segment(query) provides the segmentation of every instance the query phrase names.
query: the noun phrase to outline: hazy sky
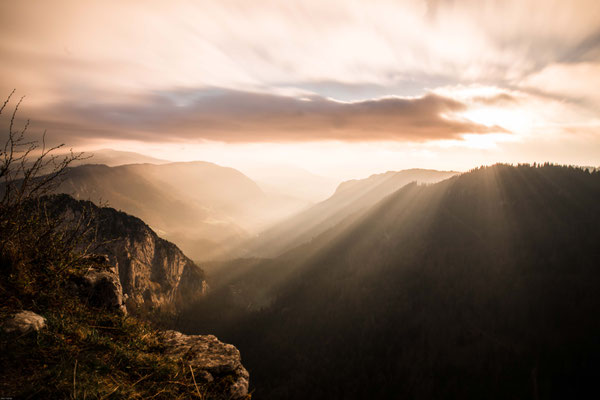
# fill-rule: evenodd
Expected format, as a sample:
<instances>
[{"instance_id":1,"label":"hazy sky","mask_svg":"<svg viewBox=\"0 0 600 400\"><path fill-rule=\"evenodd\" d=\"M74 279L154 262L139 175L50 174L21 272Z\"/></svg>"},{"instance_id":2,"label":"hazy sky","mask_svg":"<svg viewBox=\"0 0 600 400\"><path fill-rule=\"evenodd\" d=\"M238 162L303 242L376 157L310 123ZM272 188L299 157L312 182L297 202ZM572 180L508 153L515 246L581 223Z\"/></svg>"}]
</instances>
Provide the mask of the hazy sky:
<instances>
[{"instance_id":1,"label":"hazy sky","mask_svg":"<svg viewBox=\"0 0 600 400\"><path fill-rule=\"evenodd\" d=\"M387 170L415 167L462 170L489 163L546 161L600 166L600 0L431 0L427 1L339 0L292 1L288 0L143 1L125 0L5 0L0 3L0 93L27 95L21 115L31 118L34 132L47 127L50 140L83 149L110 148L140 152L164 159L181 160L200 159L238 167L257 164L289 164L334 177L357 177Z\"/></svg>"}]
</instances>

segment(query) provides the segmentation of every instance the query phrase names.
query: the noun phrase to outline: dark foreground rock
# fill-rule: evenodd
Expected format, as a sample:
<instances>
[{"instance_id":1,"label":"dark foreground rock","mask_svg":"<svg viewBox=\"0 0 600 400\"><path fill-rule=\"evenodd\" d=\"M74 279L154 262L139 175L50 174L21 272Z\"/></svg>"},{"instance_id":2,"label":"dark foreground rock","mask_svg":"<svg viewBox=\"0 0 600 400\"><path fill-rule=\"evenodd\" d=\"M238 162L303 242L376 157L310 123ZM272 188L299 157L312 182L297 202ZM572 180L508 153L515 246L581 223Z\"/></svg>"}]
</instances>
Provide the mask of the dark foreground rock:
<instances>
[{"instance_id":1,"label":"dark foreground rock","mask_svg":"<svg viewBox=\"0 0 600 400\"><path fill-rule=\"evenodd\" d=\"M192 367L196 376L206 381L211 381L216 378L230 375L233 381L229 389L229 396L233 399L241 399L248 395L249 374L241 363L241 357L239 352L233 345L222 343L214 335L186 335L176 331L171 330L160 333L166 348L166 355L175 359L184 361Z\"/></svg>"},{"instance_id":2,"label":"dark foreground rock","mask_svg":"<svg viewBox=\"0 0 600 400\"><path fill-rule=\"evenodd\" d=\"M125 303L127 296L123 294L122 286L120 282L117 268L106 263L102 264L97 264L92 267L81 277L73 277L71 281L73 292L79 296L83 301L92 306L120 312L127 314Z\"/></svg>"}]
</instances>

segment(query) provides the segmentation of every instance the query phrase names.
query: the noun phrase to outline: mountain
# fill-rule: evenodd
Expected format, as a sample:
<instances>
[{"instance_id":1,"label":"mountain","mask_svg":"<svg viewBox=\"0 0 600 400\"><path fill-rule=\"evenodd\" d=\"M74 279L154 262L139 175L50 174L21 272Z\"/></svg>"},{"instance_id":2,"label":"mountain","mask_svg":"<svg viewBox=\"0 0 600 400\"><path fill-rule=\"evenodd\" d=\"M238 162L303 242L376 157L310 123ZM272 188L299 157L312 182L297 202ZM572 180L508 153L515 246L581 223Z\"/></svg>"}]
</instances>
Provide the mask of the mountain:
<instances>
[{"instance_id":1,"label":"mountain","mask_svg":"<svg viewBox=\"0 0 600 400\"><path fill-rule=\"evenodd\" d=\"M120 151L112 149L97 149L99 150L86 151L84 154L84 159L78 160L72 166L88 164L101 164L109 166L114 166L130 164L139 164L143 163L160 164L164 164L171 161L156 158L134 152Z\"/></svg>"},{"instance_id":2,"label":"mountain","mask_svg":"<svg viewBox=\"0 0 600 400\"><path fill-rule=\"evenodd\" d=\"M219 243L238 240L246 236L243 229L230 220L207 207L198 204L189 198L180 196L173 188L151 180L139 172L140 168L133 169L129 166L108 167L103 165L83 165L69 170L57 192L69 194L77 199L90 200L98 204L106 203L112 207L137 216L147 222L154 230L167 239L177 243L195 259L203 259L220 250Z\"/></svg>"},{"instance_id":3,"label":"mountain","mask_svg":"<svg viewBox=\"0 0 600 400\"><path fill-rule=\"evenodd\" d=\"M199 161L192 162L179 162L160 165L136 164L122 167L164 187L169 189L180 197L184 197L204 207L228 218L248 231L254 231L269 223L271 218L271 212L277 212L272 207L276 208L280 205L272 202L270 197L265 194L256 183L236 169L221 166L211 163Z\"/></svg>"},{"instance_id":4,"label":"mountain","mask_svg":"<svg viewBox=\"0 0 600 400\"><path fill-rule=\"evenodd\" d=\"M431 185L409 184L388 196L353 221L342 222L309 242L272 260L238 260L237 278L197 303L183 314L180 326L188 332L210 331L236 345L244 355L260 398L343 398L347 399L430 398L595 398L600 357L600 321L595 317L600 311L600 269L600 173L581 169L548 165L539 167L498 165L471 171Z\"/></svg>"},{"instance_id":5,"label":"mountain","mask_svg":"<svg viewBox=\"0 0 600 400\"><path fill-rule=\"evenodd\" d=\"M394 192L410 182L434 183L448 178L458 173L451 171L442 171L419 169L412 169L400 171L389 171L385 173L373 175L365 179L347 181L340 184L332 196L321 202L295 215L265 231L249 245L248 255L272 257L303 243L308 241L348 218L358 218L360 214L388 195Z\"/></svg>"},{"instance_id":6,"label":"mountain","mask_svg":"<svg viewBox=\"0 0 600 400\"><path fill-rule=\"evenodd\" d=\"M116 267L119 283L126 299L125 304L129 311L158 309L165 310L172 310L205 294L207 289L204 271L191 260L175 245L159 237L151 228L138 218L108 207L98 207L89 201L80 201L64 194L45 197L44 201L51 214L69 224L90 224L93 228L93 253L107 256L107 263Z\"/></svg>"},{"instance_id":7,"label":"mountain","mask_svg":"<svg viewBox=\"0 0 600 400\"><path fill-rule=\"evenodd\" d=\"M78 199L90 200L97 203L107 202L110 206L140 217L162 236L176 243L195 260L204 260L227 254L230 249L264 227L297 210L298 205L292 201L267 195L251 180L237 170L205 162L155 164L135 164L110 167L103 165L83 165L69 169L58 191L69 194Z\"/></svg>"}]
</instances>

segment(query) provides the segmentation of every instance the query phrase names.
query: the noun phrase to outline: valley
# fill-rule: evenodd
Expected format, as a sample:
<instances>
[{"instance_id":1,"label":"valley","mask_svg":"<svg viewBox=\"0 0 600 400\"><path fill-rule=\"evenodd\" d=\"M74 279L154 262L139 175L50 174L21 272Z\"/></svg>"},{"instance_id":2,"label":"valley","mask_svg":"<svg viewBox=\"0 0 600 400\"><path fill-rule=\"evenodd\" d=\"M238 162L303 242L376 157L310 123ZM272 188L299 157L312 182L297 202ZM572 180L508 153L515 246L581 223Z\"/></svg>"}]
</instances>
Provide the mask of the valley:
<instances>
[{"instance_id":1,"label":"valley","mask_svg":"<svg viewBox=\"0 0 600 400\"><path fill-rule=\"evenodd\" d=\"M339 184L333 195L313 205L280 214L261 226L260 206L271 200L255 183L237 171L203 163L177 163L158 166L147 164L112 167L94 165L72 168L61 188L73 189L79 198L89 195L111 199L130 213L146 213L154 223L166 227L193 221L206 222L216 215L232 224L220 228L240 232L237 238L207 234L207 228L186 231L184 240L164 235L183 248L203 249L192 241L200 233L215 240L224 239L229 247L217 254L207 250L199 264L206 273L208 291L203 296L183 302L173 327L191 335L212 333L240 348L258 398L346 398L433 397L474 398L494 393L498 399L515 393L528 398L533 384L543 397L558 398L573 391L572 378L585 374L600 355L600 344L594 339L600 332L600 326L585 317L600 308L594 293L600 282L595 266L598 260L600 177L597 171L548 164L511 166L500 164L463 173L417 169L389 172ZM86 183L86 167L94 178L116 174L102 185ZM578 394L591 390L592 381L579 381ZM124 176L123 181L136 183L119 187L118 173ZM241 225L254 227L252 237ZM244 198L242 206L232 200ZM86 187L98 188L91 194ZM555 358L569 366L554 363Z\"/></svg>"}]
</instances>

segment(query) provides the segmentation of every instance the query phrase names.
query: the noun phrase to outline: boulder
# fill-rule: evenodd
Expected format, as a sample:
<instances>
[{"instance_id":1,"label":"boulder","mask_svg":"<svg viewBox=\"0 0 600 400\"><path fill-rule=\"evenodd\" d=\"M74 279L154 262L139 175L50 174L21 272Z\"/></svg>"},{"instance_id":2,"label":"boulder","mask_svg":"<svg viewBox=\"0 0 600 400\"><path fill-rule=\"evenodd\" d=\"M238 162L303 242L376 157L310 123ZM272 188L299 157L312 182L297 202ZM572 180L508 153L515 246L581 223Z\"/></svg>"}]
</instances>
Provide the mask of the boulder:
<instances>
[{"instance_id":1,"label":"boulder","mask_svg":"<svg viewBox=\"0 0 600 400\"><path fill-rule=\"evenodd\" d=\"M93 306L116 310L126 313L125 300L122 287L116 269L112 269L102 271L96 270L92 270L85 274L84 279L88 288L87 295L88 302Z\"/></svg>"},{"instance_id":2,"label":"boulder","mask_svg":"<svg viewBox=\"0 0 600 400\"><path fill-rule=\"evenodd\" d=\"M103 264L97 264L92 267L81 277L73 278L72 283L74 291L82 300L94 307L98 307L127 313L125 305L126 295L124 295L116 267Z\"/></svg>"},{"instance_id":3,"label":"boulder","mask_svg":"<svg viewBox=\"0 0 600 400\"><path fill-rule=\"evenodd\" d=\"M186 335L176 331L170 330L161 333L163 343L166 347L165 355L174 359L184 361L192 367L196 376L201 378L205 381L211 381L215 378L230 375L234 381L228 390L228 396L232 399L242 399L248 395L249 375L241 363L241 355L235 346L221 342L214 335Z\"/></svg>"},{"instance_id":4,"label":"boulder","mask_svg":"<svg viewBox=\"0 0 600 400\"><path fill-rule=\"evenodd\" d=\"M34 331L38 331L46 326L46 319L40 315L33 312L24 310L12 316L2 327L4 331L8 333L17 332L24 334Z\"/></svg>"}]
</instances>

